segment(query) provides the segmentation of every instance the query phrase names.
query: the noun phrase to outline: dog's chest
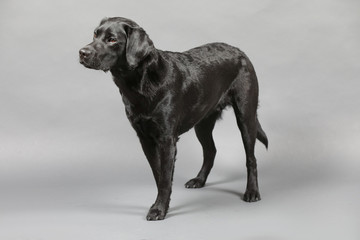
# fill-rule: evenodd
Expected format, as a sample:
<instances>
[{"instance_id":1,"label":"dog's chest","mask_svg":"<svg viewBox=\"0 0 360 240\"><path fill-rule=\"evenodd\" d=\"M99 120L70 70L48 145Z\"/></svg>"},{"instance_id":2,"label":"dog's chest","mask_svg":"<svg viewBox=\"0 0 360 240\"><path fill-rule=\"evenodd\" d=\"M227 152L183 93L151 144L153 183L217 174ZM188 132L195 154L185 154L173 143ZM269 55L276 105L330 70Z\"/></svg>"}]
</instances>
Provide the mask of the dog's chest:
<instances>
[{"instance_id":1,"label":"dog's chest","mask_svg":"<svg viewBox=\"0 0 360 240\"><path fill-rule=\"evenodd\" d=\"M167 132L171 132L174 125L175 120L173 116L173 112L171 107L171 96L167 95L160 100L155 103L142 101L134 103L129 101L123 94L122 97L125 107L126 114L131 124L138 134L145 135L152 137L156 137L163 133Z\"/></svg>"}]
</instances>

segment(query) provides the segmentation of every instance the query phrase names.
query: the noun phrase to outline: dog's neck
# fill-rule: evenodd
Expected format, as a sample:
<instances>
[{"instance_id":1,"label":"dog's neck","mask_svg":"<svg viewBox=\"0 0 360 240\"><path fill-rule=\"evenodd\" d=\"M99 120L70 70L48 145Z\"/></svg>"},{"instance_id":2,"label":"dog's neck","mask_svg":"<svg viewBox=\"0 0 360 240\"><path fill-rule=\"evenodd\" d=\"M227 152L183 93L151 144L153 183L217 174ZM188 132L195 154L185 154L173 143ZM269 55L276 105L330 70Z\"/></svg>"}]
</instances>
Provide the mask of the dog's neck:
<instances>
[{"instance_id":1,"label":"dog's neck","mask_svg":"<svg viewBox=\"0 0 360 240\"><path fill-rule=\"evenodd\" d=\"M145 99L150 100L155 96L165 81L164 77L167 73L159 72L159 69L168 69L163 65L167 63L161 56L161 55L157 49L151 53L134 69L130 69L124 61L120 62L114 67L110 70L113 76L114 82L118 87L121 93L125 95L127 99L131 102L136 102L141 99Z\"/></svg>"}]
</instances>

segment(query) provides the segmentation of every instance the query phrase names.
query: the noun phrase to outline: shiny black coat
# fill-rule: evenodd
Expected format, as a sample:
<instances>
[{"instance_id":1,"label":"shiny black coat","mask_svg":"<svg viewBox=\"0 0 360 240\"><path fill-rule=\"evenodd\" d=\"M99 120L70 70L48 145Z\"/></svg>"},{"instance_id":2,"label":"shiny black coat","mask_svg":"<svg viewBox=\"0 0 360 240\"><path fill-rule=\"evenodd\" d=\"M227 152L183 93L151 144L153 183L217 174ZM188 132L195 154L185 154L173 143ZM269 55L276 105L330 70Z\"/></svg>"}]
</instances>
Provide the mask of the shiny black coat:
<instances>
[{"instance_id":1,"label":"shiny black coat","mask_svg":"<svg viewBox=\"0 0 360 240\"><path fill-rule=\"evenodd\" d=\"M147 33L133 21L123 18L103 19L94 34L94 41L80 50L80 63L89 68L107 71L111 71L115 83L119 89L126 108L126 114L139 138L143 149L152 169L158 189L158 196L154 204L150 209L147 217L148 221L163 219L168 211L176 151L176 144L181 134L194 127L197 136L203 148L204 156L203 165L197 177L189 181L184 185L188 188L198 188L204 186L208 175L213 165L216 150L212 135L212 130L223 109L228 106L233 106L238 126L241 131L247 159L248 179L244 200L250 202L260 200L257 177L256 159L254 155L254 149L256 137L267 146L268 140L258 121L256 112L258 103L258 84L254 68L246 55L237 48L223 43L216 43L208 44L180 53L159 50L155 48Z\"/></svg>"}]
</instances>

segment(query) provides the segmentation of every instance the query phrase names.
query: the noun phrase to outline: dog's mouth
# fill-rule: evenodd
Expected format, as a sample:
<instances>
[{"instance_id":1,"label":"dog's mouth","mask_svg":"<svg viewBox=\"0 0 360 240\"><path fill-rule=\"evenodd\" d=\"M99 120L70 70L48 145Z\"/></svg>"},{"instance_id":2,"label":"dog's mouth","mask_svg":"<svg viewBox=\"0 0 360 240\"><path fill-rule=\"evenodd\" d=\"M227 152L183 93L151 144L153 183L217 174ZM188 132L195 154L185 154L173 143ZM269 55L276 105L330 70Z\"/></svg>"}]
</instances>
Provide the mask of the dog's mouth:
<instances>
[{"instance_id":1,"label":"dog's mouth","mask_svg":"<svg viewBox=\"0 0 360 240\"><path fill-rule=\"evenodd\" d=\"M93 59L85 59L80 57L79 59L79 63L83 65L85 67L91 69L98 70L102 70L100 64L100 62Z\"/></svg>"},{"instance_id":2,"label":"dog's mouth","mask_svg":"<svg viewBox=\"0 0 360 240\"><path fill-rule=\"evenodd\" d=\"M106 72L110 70L111 66L115 65L114 64L116 59L116 55L106 54L99 55L97 52L88 49L87 47L80 49L79 54L79 63L83 65L84 67L95 70L101 70Z\"/></svg>"}]
</instances>

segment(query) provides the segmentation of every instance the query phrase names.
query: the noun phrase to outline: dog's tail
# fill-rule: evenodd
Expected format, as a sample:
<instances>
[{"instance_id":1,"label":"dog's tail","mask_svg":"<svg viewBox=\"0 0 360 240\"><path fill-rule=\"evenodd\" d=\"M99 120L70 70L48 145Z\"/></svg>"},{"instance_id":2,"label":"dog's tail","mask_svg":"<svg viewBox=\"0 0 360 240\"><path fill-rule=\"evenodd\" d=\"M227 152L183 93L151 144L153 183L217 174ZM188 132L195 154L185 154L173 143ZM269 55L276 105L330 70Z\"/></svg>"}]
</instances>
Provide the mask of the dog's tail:
<instances>
[{"instance_id":1,"label":"dog's tail","mask_svg":"<svg viewBox=\"0 0 360 240\"><path fill-rule=\"evenodd\" d=\"M268 149L268 139L264 131L261 126L257 117L256 116L257 130L257 134L256 138L266 146L266 149Z\"/></svg>"}]
</instances>

